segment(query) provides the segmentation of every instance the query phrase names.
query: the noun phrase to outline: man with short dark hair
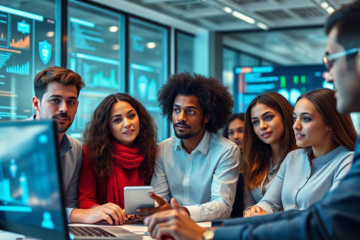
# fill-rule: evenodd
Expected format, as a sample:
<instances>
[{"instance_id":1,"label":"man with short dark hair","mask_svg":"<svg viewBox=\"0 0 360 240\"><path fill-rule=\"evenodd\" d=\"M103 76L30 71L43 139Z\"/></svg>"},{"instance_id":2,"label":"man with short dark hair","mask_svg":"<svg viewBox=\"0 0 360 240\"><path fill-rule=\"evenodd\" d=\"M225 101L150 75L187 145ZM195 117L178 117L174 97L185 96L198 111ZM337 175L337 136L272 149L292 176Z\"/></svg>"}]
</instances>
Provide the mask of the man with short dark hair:
<instances>
[{"instance_id":1,"label":"man with short dark hair","mask_svg":"<svg viewBox=\"0 0 360 240\"><path fill-rule=\"evenodd\" d=\"M195 221L209 221L215 219L224 219L230 217L234 201L240 166L240 151L236 144L218 134L218 130L223 127L232 112L233 102L232 97L227 90L217 79L185 73L179 73L171 76L167 83L159 90L158 99L163 113L173 124L175 135L159 144L155 164L153 177L151 183L157 196L151 193L151 197L159 203L159 207L148 209L139 209L139 212L152 213L172 208L167 201L171 195L182 205L182 209Z\"/></svg>"},{"instance_id":2,"label":"man with short dark hair","mask_svg":"<svg viewBox=\"0 0 360 240\"><path fill-rule=\"evenodd\" d=\"M58 134L60 146L60 151L63 175L64 189L66 204L66 210L69 222L95 223L106 218L111 225L113 221L109 219L109 215L114 219L116 223L119 223L118 219L121 214L119 206L115 204L107 204L89 209L77 209L79 179L83 156L82 145L79 141L65 133L71 125L77 112L79 92L85 85L80 75L68 69L55 66L44 69L35 76L34 83L35 96L32 99L33 106L36 111L36 115L32 116L27 120L52 119L58 123Z\"/></svg>"},{"instance_id":3,"label":"man with short dark hair","mask_svg":"<svg viewBox=\"0 0 360 240\"><path fill-rule=\"evenodd\" d=\"M213 229L205 229L197 226L172 198L171 204L174 210L158 213L144 220L149 227L149 231L154 238L160 239L164 237L174 239L207 239L281 239L311 239L322 240L335 239L339 240L346 239L359 239L360 213L360 140L358 139L355 149L353 167L335 190L328 193L323 199L304 211L296 210L256 217L231 219L223 221L223 228ZM330 71L326 81L334 83L337 100L337 108L340 113L360 112L360 32L359 28L360 18L360 0L339 9L329 16L326 25L326 31L329 36L324 62Z\"/></svg>"}]
</instances>

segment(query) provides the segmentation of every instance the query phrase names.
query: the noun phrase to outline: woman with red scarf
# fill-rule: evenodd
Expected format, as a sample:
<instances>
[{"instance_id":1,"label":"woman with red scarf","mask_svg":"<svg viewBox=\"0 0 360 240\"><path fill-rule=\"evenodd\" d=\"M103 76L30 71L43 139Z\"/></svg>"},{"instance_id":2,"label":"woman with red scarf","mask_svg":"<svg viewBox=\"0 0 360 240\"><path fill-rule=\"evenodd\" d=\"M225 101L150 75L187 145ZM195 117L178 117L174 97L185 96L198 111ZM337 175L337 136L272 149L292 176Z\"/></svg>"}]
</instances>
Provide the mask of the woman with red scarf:
<instances>
[{"instance_id":1,"label":"woman with red scarf","mask_svg":"<svg viewBox=\"0 0 360 240\"><path fill-rule=\"evenodd\" d=\"M96 207L102 207L104 211L100 211L102 218L106 220L110 223L122 224L126 218L124 211L124 188L128 186L143 186L149 184L153 173L156 150L156 127L150 115L142 104L127 94L118 93L106 97L94 112L92 119L86 126L84 134L84 155L79 183L79 192L78 207L84 209Z\"/></svg>"}]
</instances>

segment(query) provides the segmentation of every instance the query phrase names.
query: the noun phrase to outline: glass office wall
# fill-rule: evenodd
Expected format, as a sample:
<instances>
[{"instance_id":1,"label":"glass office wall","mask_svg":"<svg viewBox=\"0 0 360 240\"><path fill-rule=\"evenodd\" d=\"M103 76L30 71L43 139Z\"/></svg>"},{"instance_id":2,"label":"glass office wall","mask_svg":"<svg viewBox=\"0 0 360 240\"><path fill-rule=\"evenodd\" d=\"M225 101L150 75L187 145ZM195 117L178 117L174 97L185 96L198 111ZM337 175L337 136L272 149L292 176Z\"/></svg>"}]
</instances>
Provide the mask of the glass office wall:
<instances>
[{"instance_id":1,"label":"glass office wall","mask_svg":"<svg viewBox=\"0 0 360 240\"><path fill-rule=\"evenodd\" d=\"M226 87L228 87L228 91L232 94L234 94L234 68L237 67L238 61L238 54L237 52L233 50L228 48L224 48L223 51L223 85Z\"/></svg>"},{"instance_id":2,"label":"glass office wall","mask_svg":"<svg viewBox=\"0 0 360 240\"><path fill-rule=\"evenodd\" d=\"M74 121L67 133L76 138L80 138L95 109L105 97L111 94L119 92L124 92L124 73L123 56L122 52L124 35L123 30L123 17L122 15L81 3L70 1L68 9L68 55L67 64L70 69L80 74L85 82L86 86L80 93L78 110Z\"/></svg>"},{"instance_id":3,"label":"glass office wall","mask_svg":"<svg viewBox=\"0 0 360 240\"><path fill-rule=\"evenodd\" d=\"M168 125L167 121L160 113L160 109L158 105L157 96L158 91L167 80L168 76L168 29L134 18L129 18L129 34L128 38L129 42L129 93L143 104L150 113L158 127L158 137L160 142L168 137Z\"/></svg>"},{"instance_id":4,"label":"glass office wall","mask_svg":"<svg viewBox=\"0 0 360 240\"><path fill-rule=\"evenodd\" d=\"M194 36L178 32L177 31L176 36L176 72L179 73L184 72L186 71L190 73L194 73Z\"/></svg>"},{"instance_id":5,"label":"glass office wall","mask_svg":"<svg viewBox=\"0 0 360 240\"><path fill-rule=\"evenodd\" d=\"M35 75L40 71L45 68L59 63L59 54L55 41L56 34L55 0L42 0L36 1L14 0L1 0L0 5L0 120L18 120L25 119L31 116L34 112L31 101L33 94L34 96L33 83Z\"/></svg>"}]
</instances>

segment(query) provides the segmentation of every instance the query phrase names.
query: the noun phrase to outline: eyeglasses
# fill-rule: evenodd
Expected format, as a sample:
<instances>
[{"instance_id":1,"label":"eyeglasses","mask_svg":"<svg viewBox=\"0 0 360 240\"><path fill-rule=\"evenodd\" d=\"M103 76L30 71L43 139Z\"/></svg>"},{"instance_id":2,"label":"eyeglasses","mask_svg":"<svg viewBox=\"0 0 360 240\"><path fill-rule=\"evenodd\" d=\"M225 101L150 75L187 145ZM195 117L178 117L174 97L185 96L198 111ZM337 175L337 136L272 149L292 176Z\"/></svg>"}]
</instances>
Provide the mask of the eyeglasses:
<instances>
[{"instance_id":1,"label":"eyeglasses","mask_svg":"<svg viewBox=\"0 0 360 240\"><path fill-rule=\"evenodd\" d=\"M329 55L325 55L323 58L323 62L325 66L326 69L329 70L333 67L334 61L338 58L347 55L359 52L360 49L358 48L354 48L352 49L351 49L341 52Z\"/></svg>"}]
</instances>

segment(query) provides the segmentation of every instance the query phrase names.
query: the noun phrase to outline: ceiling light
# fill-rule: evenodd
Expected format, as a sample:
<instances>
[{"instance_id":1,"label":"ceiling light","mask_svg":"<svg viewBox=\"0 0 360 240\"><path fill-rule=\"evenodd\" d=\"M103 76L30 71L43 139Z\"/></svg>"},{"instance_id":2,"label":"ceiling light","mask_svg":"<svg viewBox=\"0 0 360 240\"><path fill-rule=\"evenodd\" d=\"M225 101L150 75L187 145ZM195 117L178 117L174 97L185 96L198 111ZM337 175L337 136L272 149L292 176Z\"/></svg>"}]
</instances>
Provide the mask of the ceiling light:
<instances>
[{"instance_id":1,"label":"ceiling light","mask_svg":"<svg viewBox=\"0 0 360 240\"><path fill-rule=\"evenodd\" d=\"M46 36L49 37L54 37L55 33L52 31L50 31L46 33Z\"/></svg>"},{"instance_id":2,"label":"ceiling light","mask_svg":"<svg viewBox=\"0 0 360 240\"><path fill-rule=\"evenodd\" d=\"M331 14L331 13L335 11L334 9L335 8L329 7L325 10L327 10L327 12Z\"/></svg>"},{"instance_id":3,"label":"ceiling light","mask_svg":"<svg viewBox=\"0 0 360 240\"><path fill-rule=\"evenodd\" d=\"M118 31L118 27L116 26L111 26L109 29L110 32L117 32Z\"/></svg>"},{"instance_id":4,"label":"ceiling light","mask_svg":"<svg viewBox=\"0 0 360 240\"><path fill-rule=\"evenodd\" d=\"M258 27L264 30L268 30L270 28L268 26L260 22L258 22L257 25Z\"/></svg>"},{"instance_id":5,"label":"ceiling light","mask_svg":"<svg viewBox=\"0 0 360 240\"><path fill-rule=\"evenodd\" d=\"M235 11L231 14L234 14L232 15L238 18L251 24L254 24L255 22L255 20L247 16L236 11Z\"/></svg>"},{"instance_id":6,"label":"ceiling light","mask_svg":"<svg viewBox=\"0 0 360 240\"><path fill-rule=\"evenodd\" d=\"M114 44L112 47L113 50L119 50L120 47L119 44Z\"/></svg>"},{"instance_id":7,"label":"ceiling light","mask_svg":"<svg viewBox=\"0 0 360 240\"><path fill-rule=\"evenodd\" d=\"M228 7L224 7L223 10L228 13L231 13L232 11L232 9Z\"/></svg>"},{"instance_id":8,"label":"ceiling light","mask_svg":"<svg viewBox=\"0 0 360 240\"><path fill-rule=\"evenodd\" d=\"M156 44L154 42L150 42L146 44L146 47L152 49L156 47Z\"/></svg>"},{"instance_id":9,"label":"ceiling light","mask_svg":"<svg viewBox=\"0 0 360 240\"><path fill-rule=\"evenodd\" d=\"M321 7L323 7L325 9L330 6L329 5L329 4L325 2L323 2L322 4L321 2Z\"/></svg>"}]
</instances>

